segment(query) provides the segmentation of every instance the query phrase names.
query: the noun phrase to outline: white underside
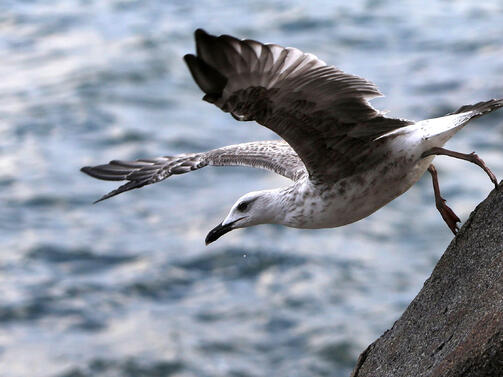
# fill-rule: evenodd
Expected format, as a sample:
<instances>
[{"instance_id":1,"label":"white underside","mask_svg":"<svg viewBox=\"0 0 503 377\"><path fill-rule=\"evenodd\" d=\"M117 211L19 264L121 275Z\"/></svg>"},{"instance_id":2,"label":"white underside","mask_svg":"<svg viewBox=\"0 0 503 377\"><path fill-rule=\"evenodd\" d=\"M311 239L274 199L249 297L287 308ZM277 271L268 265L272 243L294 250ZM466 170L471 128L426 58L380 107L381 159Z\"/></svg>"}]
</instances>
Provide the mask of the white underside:
<instances>
[{"instance_id":1,"label":"white underside","mask_svg":"<svg viewBox=\"0 0 503 377\"><path fill-rule=\"evenodd\" d=\"M337 183L331 188L320 194L315 194L316 190L307 180L297 191L313 191L313 195L303 195L304 199L300 202L294 210L288 213L282 223L288 226L299 228L328 228L342 226L359 220L368 216L389 202L405 192L418 181L428 168L435 156L420 158L424 152L434 147L442 147L466 122L467 114L457 114L448 116L421 121L410 126L400 129L382 137L389 139L389 147L392 152L391 158L378 164L374 169L345 179Z\"/></svg>"}]
</instances>

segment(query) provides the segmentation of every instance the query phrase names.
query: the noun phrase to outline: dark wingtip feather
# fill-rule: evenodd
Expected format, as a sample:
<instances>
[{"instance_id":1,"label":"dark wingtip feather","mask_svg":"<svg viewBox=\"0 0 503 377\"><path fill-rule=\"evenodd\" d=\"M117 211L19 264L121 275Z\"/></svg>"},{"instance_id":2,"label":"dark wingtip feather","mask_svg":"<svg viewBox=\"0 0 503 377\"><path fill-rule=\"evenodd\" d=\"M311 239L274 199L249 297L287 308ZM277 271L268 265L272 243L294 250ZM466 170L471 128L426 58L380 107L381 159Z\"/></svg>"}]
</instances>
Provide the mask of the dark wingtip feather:
<instances>
[{"instance_id":1,"label":"dark wingtip feather","mask_svg":"<svg viewBox=\"0 0 503 377\"><path fill-rule=\"evenodd\" d=\"M80 171L94 178L105 180L114 181L120 181L125 179L129 173L129 171L124 169L125 168L117 167L109 164L107 165L99 165L91 167L92 166L81 167Z\"/></svg>"},{"instance_id":2,"label":"dark wingtip feather","mask_svg":"<svg viewBox=\"0 0 503 377\"><path fill-rule=\"evenodd\" d=\"M204 37L205 35L209 35L205 30L201 28L197 28L194 33L194 35L197 41L197 38Z\"/></svg>"},{"instance_id":3,"label":"dark wingtip feather","mask_svg":"<svg viewBox=\"0 0 503 377\"><path fill-rule=\"evenodd\" d=\"M89 174L88 172L90 168L89 166L84 166L86 167L83 167L79 170L84 173Z\"/></svg>"},{"instance_id":4,"label":"dark wingtip feather","mask_svg":"<svg viewBox=\"0 0 503 377\"><path fill-rule=\"evenodd\" d=\"M80 169L80 171L94 178L96 178L100 179L100 177L97 173L94 167L89 166L85 166Z\"/></svg>"},{"instance_id":5,"label":"dark wingtip feather","mask_svg":"<svg viewBox=\"0 0 503 377\"><path fill-rule=\"evenodd\" d=\"M192 54L186 54L184 58L194 80L202 90L204 92L212 97L220 97L227 83L227 78L215 69L198 57Z\"/></svg>"},{"instance_id":6,"label":"dark wingtip feather","mask_svg":"<svg viewBox=\"0 0 503 377\"><path fill-rule=\"evenodd\" d=\"M107 199L106 195L97 200L92 203L93 205L98 203L99 202L103 201L103 200Z\"/></svg>"},{"instance_id":7,"label":"dark wingtip feather","mask_svg":"<svg viewBox=\"0 0 503 377\"><path fill-rule=\"evenodd\" d=\"M194 34L196 45L196 50L197 56L201 58L203 54L202 53L202 46L211 46L217 37L214 36L206 32L205 30L201 29L197 29Z\"/></svg>"},{"instance_id":8,"label":"dark wingtip feather","mask_svg":"<svg viewBox=\"0 0 503 377\"><path fill-rule=\"evenodd\" d=\"M113 196L118 195L116 194L112 194L112 192L109 193L101 197L100 199L96 200L92 203L93 205L105 200Z\"/></svg>"},{"instance_id":9,"label":"dark wingtip feather","mask_svg":"<svg viewBox=\"0 0 503 377\"><path fill-rule=\"evenodd\" d=\"M143 181L131 181L127 183L108 193L92 203L95 204L104 200L105 200L122 193L128 191L145 186L149 183L147 179Z\"/></svg>"},{"instance_id":10,"label":"dark wingtip feather","mask_svg":"<svg viewBox=\"0 0 503 377\"><path fill-rule=\"evenodd\" d=\"M112 192L109 193L103 196L97 200L96 200L92 203L93 205L105 200L116 195L118 195L112 191Z\"/></svg>"}]
</instances>

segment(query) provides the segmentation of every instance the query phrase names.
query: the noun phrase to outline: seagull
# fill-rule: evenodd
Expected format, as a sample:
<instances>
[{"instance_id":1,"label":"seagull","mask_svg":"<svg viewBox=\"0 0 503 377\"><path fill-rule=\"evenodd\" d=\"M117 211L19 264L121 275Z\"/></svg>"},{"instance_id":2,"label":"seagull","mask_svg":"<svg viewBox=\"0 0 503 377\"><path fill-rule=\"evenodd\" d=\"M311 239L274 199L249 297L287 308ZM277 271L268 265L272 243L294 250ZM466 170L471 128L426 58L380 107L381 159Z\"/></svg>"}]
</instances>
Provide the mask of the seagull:
<instances>
[{"instance_id":1,"label":"seagull","mask_svg":"<svg viewBox=\"0 0 503 377\"><path fill-rule=\"evenodd\" d=\"M124 192L161 181L173 175L182 174L208 166L245 166L266 169L288 178L293 182L290 186L247 193L237 200L224 220L209 232L205 240L207 245L232 230L262 224L280 224L288 227L310 229L339 227L365 218L408 190L427 170L432 175L436 207L452 232L456 234L460 220L441 196L435 167L431 162L439 154L469 161L481 167L497 188L498 184L493 173L475 153L468 154L444 149L443 145L471 120L503 106L503 99L494 99L464 106L445 116L416 122L388 117L371 106L368 101L382 95L373 83L363 78L348 74L299 49L245 39L241 40L228 35L213 36L198 28L195 32L196 54L186 54L184 59L196 83L205 94L203 100L213 104L242 122L255 121L276 133L281 140L252 142L226 146L201 153L191 153L130 161L114 160L102 165L84 167L80 170L97 179L128 182L96 201L104 200Z\"/></svg>"}]
</instances>

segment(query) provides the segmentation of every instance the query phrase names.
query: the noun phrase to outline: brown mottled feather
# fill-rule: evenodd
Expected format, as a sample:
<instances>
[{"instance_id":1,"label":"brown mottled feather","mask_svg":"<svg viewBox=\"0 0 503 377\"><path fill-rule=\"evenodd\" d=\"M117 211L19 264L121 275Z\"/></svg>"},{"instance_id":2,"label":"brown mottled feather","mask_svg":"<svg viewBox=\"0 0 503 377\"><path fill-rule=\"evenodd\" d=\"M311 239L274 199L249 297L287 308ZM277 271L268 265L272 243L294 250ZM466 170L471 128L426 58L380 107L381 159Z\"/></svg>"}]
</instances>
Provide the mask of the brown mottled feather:
<instances>
[{"instance_id":1,"label":"brown mottled feather","mask_svg":"<svg viewBox=\"0 0 503 377\"><path fill-rule=\"evenodd\" d=\"M367 100L381 95L374 84L362 78L347 74L333 66L328 66L313 55L304 53L297 49L262 43L250 40L240 40L227 35L216 37L201 30L195 32L197 59L188 54L185 59L196 82L202 81L223 83L222 77L226 77L226 83L219 93L205 91L204 87L200 86L207 94L204 99L218 106L224 111L231 113L237 120L254 120L275 132L287 142L299 156L313 180L329 183L372 167L372 162L379 163L379 157L373 154L372 141L390 131L413 123L409 121L385 117L371 106ZM215 70L201 78L198 60Z\"/></svg>"},{"instance_id":2,"label":"brown mottled feather","mask_svg":"<svg viewBox=\"0 0 503 377\"><path fill-rule=\"evenodd\" d=\"M143 159L135 161L112 161L107 164L90 167L83 167L81 171L95 178L106 180L117 181L126 180L130 181L100 198L97 202L104 200L124 192L163 180L175 174L183 174L209 165L218 166L249 166L269 170L293 180L297 180L306 174L304 165L290 146L285 141L261 141L232 145L202 153L186 154L174 156L168 156L151 159Z\"/></svg>"}]
</instances>

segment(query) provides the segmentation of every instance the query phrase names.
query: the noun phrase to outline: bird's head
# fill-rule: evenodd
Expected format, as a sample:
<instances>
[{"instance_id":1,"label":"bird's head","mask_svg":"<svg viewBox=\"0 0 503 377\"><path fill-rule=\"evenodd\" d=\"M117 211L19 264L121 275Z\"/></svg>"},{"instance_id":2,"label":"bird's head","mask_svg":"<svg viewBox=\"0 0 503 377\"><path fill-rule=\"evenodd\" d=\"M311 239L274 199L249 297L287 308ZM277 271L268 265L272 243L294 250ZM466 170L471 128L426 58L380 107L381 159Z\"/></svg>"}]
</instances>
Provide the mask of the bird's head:
<instances>
[{"instance_id":1,"label":"bird's head","mask_svg":"<svg viewBox=\"0 0 503 377\"><path fill-rule=\"evenodd\" d=\"M278 214L276 210L277 205L274 200L276 195L274 190L262 190L264 191L251 192L244 195L235 202L226 218L222 222L209 232L205 240L206 245L215 241L223 235L235 229L247 227L260 224L273 223Z\"/></svg>"}]
</instances>

